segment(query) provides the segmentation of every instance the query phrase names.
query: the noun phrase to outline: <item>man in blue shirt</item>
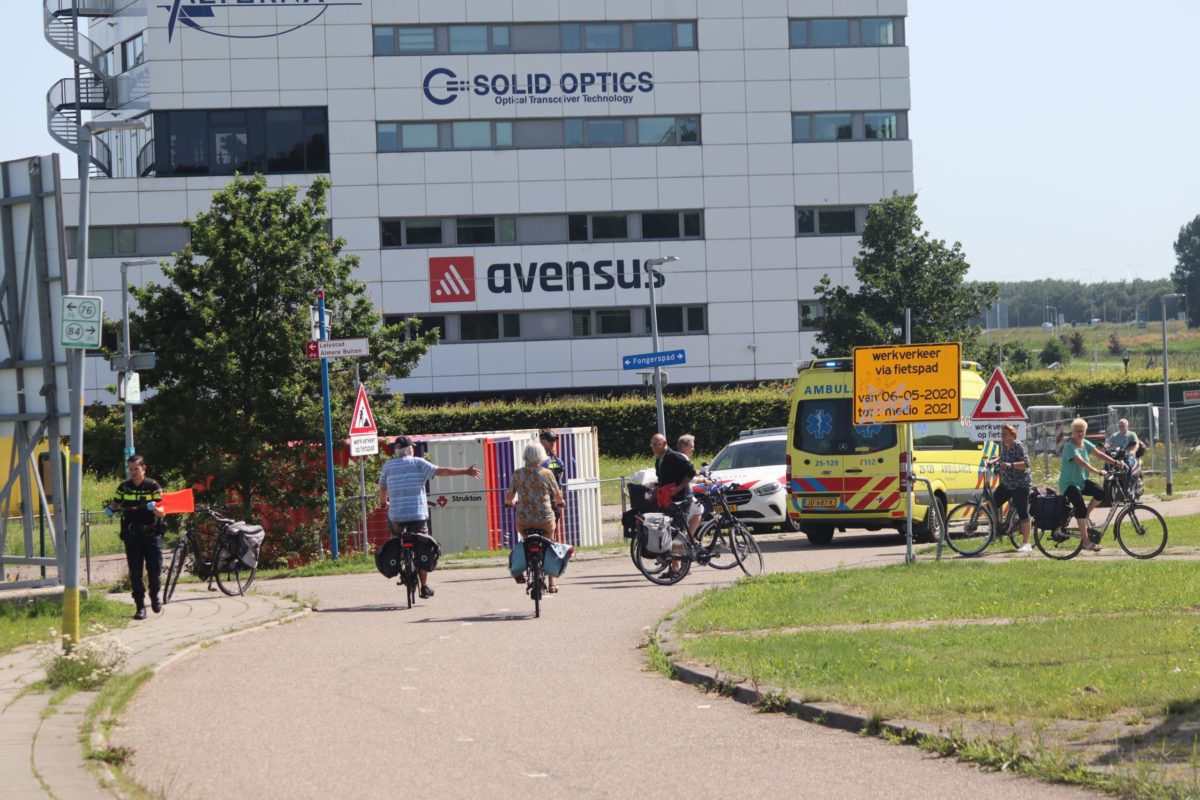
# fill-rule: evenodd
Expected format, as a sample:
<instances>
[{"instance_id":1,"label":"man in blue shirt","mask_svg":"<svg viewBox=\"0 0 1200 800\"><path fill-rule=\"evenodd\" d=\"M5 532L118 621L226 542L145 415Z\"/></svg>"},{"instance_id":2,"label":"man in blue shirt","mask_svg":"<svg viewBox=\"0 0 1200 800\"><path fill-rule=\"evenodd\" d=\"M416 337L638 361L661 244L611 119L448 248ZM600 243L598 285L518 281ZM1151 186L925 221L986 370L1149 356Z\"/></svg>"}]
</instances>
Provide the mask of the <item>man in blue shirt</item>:
<instances>
[{"instance_id":1,"label":"man in blue shirt","mask_svg":"<svg viewBox=\"0 0 1200 800\"><path fill-rule=\"evenodd\" d=\"M432 540L428 533L428 509L425 485L432 477L465 476L480 479L481 473L474 464L465 468L440 467L422 458L414 457L412 440L406 436L398 436L392 446L393 458L384 465L379 480L379 503L388 509L388 527L393 537L405 533L416 533ZM420 596L424 599L432 598L434 592L428 585L428 570L419 570Z\"/></svg>"}]
</instances>

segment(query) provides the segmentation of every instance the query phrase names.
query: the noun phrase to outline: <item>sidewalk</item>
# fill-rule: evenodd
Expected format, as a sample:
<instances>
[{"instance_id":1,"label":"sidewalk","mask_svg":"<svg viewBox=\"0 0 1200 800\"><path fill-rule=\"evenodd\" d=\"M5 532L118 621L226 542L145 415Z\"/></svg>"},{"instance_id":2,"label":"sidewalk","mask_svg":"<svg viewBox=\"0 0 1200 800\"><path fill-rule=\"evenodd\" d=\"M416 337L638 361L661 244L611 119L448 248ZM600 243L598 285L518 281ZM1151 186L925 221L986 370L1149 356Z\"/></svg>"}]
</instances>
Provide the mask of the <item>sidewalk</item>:
<instances>
[{"instance_id":1,"label":"sidewalk","mask_svg":"<svg viewBox=\"0 0 1200 800\"><path fill-rule=\"evenodd\" d=\"M60 800L107 800L113 796L105 790L107 770L101 762L87 762L79 738L84 714L98 694L94 692L78 692L52 710L49 692L25 691L44 677L40 648L26 647L0 659L0 763L3 767L4 799L13 800L56 798ZM157 670L194 650L199 644L279 622L307 613L307 609L285 599L267 595L237 597L180 589L162 613L109 634L117 637L130 652L124 672L134 672L148 665Z\"/></svg>"}]
</instances>

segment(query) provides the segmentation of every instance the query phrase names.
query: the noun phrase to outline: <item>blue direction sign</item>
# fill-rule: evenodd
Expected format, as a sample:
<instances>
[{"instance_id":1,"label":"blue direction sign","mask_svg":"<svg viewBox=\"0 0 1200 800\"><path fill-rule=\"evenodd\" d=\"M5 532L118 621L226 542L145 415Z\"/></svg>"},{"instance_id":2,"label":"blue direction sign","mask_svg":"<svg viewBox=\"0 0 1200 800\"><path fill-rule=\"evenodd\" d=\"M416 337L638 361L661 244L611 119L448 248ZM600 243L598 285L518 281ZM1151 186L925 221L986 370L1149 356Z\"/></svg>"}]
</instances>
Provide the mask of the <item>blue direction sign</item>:
<instances>
[{"instance_id":1,"label":"blue direction sign","mask_svg":"<svg viewBox=\"0 0 1200 800\"><path fill-rule=\"evenodd\" d=\"M622 357L623 369L628 370L659 366L666 366L686 363L685 350L676 350L642 354L628 355Z\"/></svg>"}]
</instances>

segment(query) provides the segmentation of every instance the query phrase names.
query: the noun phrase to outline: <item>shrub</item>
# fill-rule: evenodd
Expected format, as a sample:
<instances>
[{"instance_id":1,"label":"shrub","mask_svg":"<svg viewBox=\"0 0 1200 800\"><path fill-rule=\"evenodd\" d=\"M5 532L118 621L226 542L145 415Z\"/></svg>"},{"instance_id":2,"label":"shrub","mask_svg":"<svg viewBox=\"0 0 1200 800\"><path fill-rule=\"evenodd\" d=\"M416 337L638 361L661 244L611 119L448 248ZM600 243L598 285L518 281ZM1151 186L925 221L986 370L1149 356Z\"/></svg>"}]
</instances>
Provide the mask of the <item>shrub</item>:
<instances>
[{"instance_id":1,"label":"shrub","mask_svg":"<svg viewBox=\"0 0 1200 800\"><path fill-rule=\"evenodd\" d=\"M46 683L53 689L69 686L84 690L97 689L124 667L128 657L128 649L114 635L104 635L86 639L64 652L58 652L53 645L49 647L45 661ZM56 632L51 631L52 638Z\"/></svg>"},{"instance_id":2,"label":"shrub","mask_svg":"<svg viewBox=\"0 0 1200 800\"><path fill-rule=\"evenodd\" d=\"M1048 366L1056 362L1064 365L1069 359L1065 344L1061 341L1057 339L1049 339L1039 353L1039 362L1044 366Z\"/></svg>"},{"instance_id":3,"label":"shrub","mask_svg":"<svg viewBox=\"0 0 1200 800\"><path fill-rule=\"evenodd\" d=\"M1125 349L1124 345L1121 340L1118 334L1115 332L1110 335L1107 347L1110 355L1121 356Z\"/></svg>"}]
</instances>

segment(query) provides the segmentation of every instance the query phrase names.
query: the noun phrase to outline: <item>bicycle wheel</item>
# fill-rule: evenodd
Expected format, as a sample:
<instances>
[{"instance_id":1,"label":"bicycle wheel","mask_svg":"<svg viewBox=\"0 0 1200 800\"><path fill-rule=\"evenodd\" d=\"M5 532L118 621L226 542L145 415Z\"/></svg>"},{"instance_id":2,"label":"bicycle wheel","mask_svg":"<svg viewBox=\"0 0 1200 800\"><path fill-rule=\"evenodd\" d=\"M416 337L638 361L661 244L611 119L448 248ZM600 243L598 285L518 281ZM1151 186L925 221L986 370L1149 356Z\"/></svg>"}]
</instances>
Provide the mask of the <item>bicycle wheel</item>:
<instances>
[{"instance_id":1,"label":"bicycle wheel","mask_svg":"<svg viewBox=\"0 0 1200 800\"><path fill-rule=\"evenodd\" d=\"M736 567L738 562L733 549L733 538L725 519L721 517L715 517L701 525L697 532L697 546L707 553L707 565L720 570L726 570Z\"/></svg>"},{"instance_id":2,"label":"bicycle wheel","mask_svg":"<svg viewBox=\"0 0 1200 800\"><path fill-rule=\"evenodd\" d=\"M164 604L170 601L182 572L185 560L188 553L187 538L186 534L181 536L173 549L171 558L162 590Z\"/></svg>"},{"instance_id":3,"label":"bicycle wheel","mask_svg":"<svg viewBox=\"0 0 1200 800\"><path fill-rule=\"evenodd\" d=\"M1067 522L1067 527L1060 527L1051 531L1039 529L1034 532L1034 542L1037 549L1047 557L1058 560L1067 560L1076 556L1082 549L1083 543L1073 519Z\"/></svg>"},{"instance_id":4,"label":"bicycle wheel","mask_svg":"<svg viewBox=\"0 0 1200 800\"><path fill-rule=\"evenodd\" d=\"M1115 522L1114 535L1121 548L1130 556L1140 559L1149 559L1159 554L1165 547L1168 533L1167 524L1161 514L1149 506L1140 503L1129 505L1118 514Z\"/></svg>"},{"instance_id":5,"label":"bicycle wheel","mask_svg":"<svg viewBox=\"0 0 1200 800\"><path fill-rule=\"evenodd\" d=\"M636 567L642 568L639 557L639 551L641 547L643 532L639 529L639 533L632 538L630 542L630 554L631 560ZM660 571L666 568L666 564L662 563L646 561L644 564L645 567L654 571Z\"/></svg>"},{"instance_id":6,"label":"bicycle wheel","mask_svg":"<svg viewBox=\"0 0 1200 800\"><path fill-rule=\"evenodd\" d=\"M635 563L642 574L653 583L660 585L671 585L678 582L689 572L693 557L693 548L687 535L674 528L670 545L665 553L652 553L644 549L647 539L646 531L642 530L635 539L637 546L635 550Z\"/></svg>"},{"instance_id":7,"label":"bicycle wheel","mask_svg":"<svg viewBox=\"0 0 1200 800\"><path fill-rule=\"evenodd\" d=\"M219 554L222 548L223 542L219 540L214 555L216 582L223 593L230 596L241 596L249 589L255 577L258 566L248 567L238 558L228 555L223 561Z\"/></svg>"},{"instance_id":8,"label":"bicycle wheel","mask_svg":"<svg viewBox=\"0 0 1200 800\"><path fill-rule=\"evenodd\" d=\"M1017 517L1015 508L1010 503L1000 528L995 537L998 541L1002 536L1006 535L1014 550L1020 547L1022 543L1021 534L1021 525Z\"/></svg>"},{"instance_id":9,"label":"bicycle wheel","mask_svg":"<svg viewBox=\"0 0 1200 800\"><path fill-rule=\"evenodd\" d=\"M955 506L947 514L945 541L956 553L967 557L979 555L993 539L995 522L989 509L979 501L968 501Z\"/></svg>"},{"instance_id":10,"label":"bicycle wheel","mask_svg":"<svg viewBox=\"0 0 1200 800\"><path fill-rule=\"evenodd\" d=\"M539 564L534 563L529 570L529 575L527 579L529 586L530 595L534 602L535 618L540 618L540 603L543 593L543 574Z\"/></svg>"},{"instance_id":11,"label":"bicycle wheel","mask_svg":"<svg viewBox=\"0 0 1200 800\"><path fill-rule=\"evenodd\" d=\"M762 553L754 537L744 524L736 520L729 532L733 545L733 552L737 563L746 575L753 577L760 576L764 570L764 565Z\"/></svg>"}]
</instances>

